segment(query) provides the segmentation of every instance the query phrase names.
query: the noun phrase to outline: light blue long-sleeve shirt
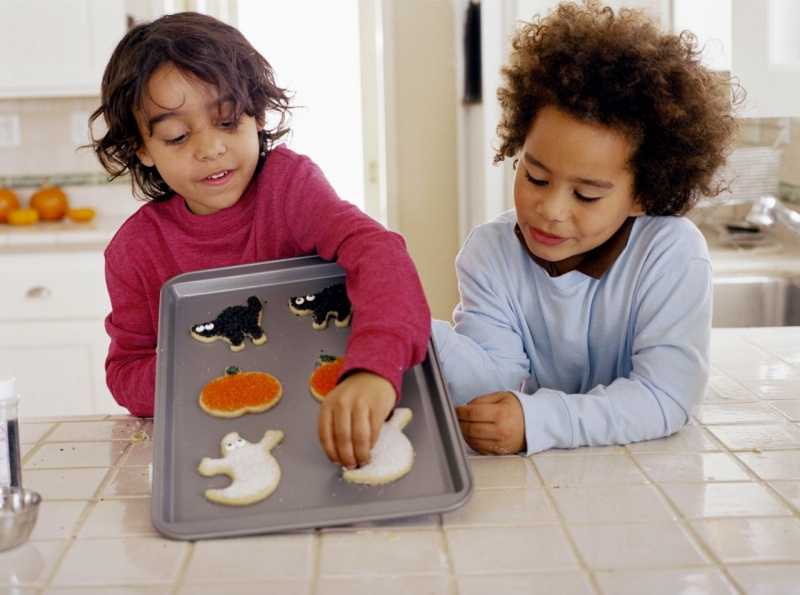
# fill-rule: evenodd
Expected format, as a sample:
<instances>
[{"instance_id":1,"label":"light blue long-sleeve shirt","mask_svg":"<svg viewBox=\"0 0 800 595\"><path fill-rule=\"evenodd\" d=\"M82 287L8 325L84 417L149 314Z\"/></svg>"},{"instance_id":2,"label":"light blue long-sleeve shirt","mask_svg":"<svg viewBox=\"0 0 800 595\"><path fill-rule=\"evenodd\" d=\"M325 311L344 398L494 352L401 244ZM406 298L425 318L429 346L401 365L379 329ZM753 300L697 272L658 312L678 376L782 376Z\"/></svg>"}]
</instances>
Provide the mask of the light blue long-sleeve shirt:
<instances>
[{"instance_id":1,"label":"light blue long-sleeve shirt","mask_svg":"<svg viewBox=\"0 0 800 595\"><path fill-rule=\"evenodd\" d=\"M433 320L433 331L449 390L455 404L463 404L476 397L498 391L513 391L523 406L528 455L552 448L626 443L668 436L688 422L693 405L704 399L709 373L709 347L712 311L712 273L705 239L691 221L681 217L636 217L627 245L614 264L599 280L574 270L554 278L533 261L514 234L515 213L510 211L472 231L456 260L461 301L454 311L455 328L445 321Z\"/></svg>"}]
</instances>

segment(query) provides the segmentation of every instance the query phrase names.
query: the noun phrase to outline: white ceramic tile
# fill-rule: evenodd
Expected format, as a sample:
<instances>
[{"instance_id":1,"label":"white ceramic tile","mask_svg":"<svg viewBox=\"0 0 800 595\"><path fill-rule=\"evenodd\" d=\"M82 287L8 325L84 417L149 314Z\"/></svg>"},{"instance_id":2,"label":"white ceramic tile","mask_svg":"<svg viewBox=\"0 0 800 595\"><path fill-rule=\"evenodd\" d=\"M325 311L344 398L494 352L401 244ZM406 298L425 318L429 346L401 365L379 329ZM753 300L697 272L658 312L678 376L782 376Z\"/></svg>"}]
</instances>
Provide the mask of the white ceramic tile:
<instances>
[{"instance_id":1,"label":"white ceramic tile","mask_svg":"<svg viewBox=\"0 0 800 595\"><path fill-rule=\"evenodd\" d=\"M727 329L715 329L711 336L711 351L716 355L731 350L753 349L753 344L740 335L737 330Z\"/></svg>"},{"instance_id":2,"label":"white ceramic tile","mask_svg":"<svg viewBox=\"0 0 800 595\"><path fill-rule=\"evenodd\" d=\"M738 458L761 478L767 480L800 480L800 450L776 451L765 451L760 453L746 452L736 454Z\"/></svg>"},{"instance_id":3,"label":"white ceramic tile","mask_svg":"<svg viewBox=\"0 0 800 595\"><path fill-rule=\"evenodd\" d=\"M77 588L49 588L44 590L41 595L171 595L173 591L171 587L167 586L148 586L140 585L128 587L122 586L117 587L113 586L106 585L97 587L84 586ZM226 590L226 595L231 595L232 591Z\"/></svg>"},{"instance_id":4,"label":"white ceramic tile","mask_svg":"<svg viewBox=\"0 0 800 595\"><path fill-rule=\"evenodd\" d=\"M742 383L746 388L762 399L770 400L774 399L778 400L787 399L796 399L800 398L800 385L796 379L784 380L786 379L765 379L757 381L746 381Z\"/></svg>"},{"instance_id":5,"label":"white ceramic tile","mask_svg":"<svg viewBox=\"0 0 800 595\"><path fill-rule=\"evenodd\" d=\"M643 483L646 479L625 454L605 455L582 455L576 452L571 456L532 455L531 459L547 486L556 486L600 484Z\"/></svg>"},{"instance_id":6,"label":"white ceramic tile","mask_svg":"<svg viewBox=\"0 0 800 595\"><path fill-rule=\"evenodd\" d=\"M331 532L322 534L319 550L319 576L323 578L361 578L382 575L411 574L446 574L446 557L442 537L437 531L415 530L379 531Z\"/></svg>"},{"instance_id":7,"label":"white ceramic tile","mask_svg":"<svg viewBox=\"0 0 800 595\"><path fill-rule=\"evenodd\" d=\"M662 484L661 487L685 518L698 518L752 516L777 516L790 515L791 511L762 485L758 483L725 482L727 483L692 483Z\"/></svg>"},{"instance_id":8,"label":"white ceramic tile","mask_svg":"<svg viewBox=\"0 0 800 595\"><path fill-rule=\"evenodd\" d=\"M63 422L59 424L50 436L48 436L48 441L53 442L80 441L99 441L120 440L129 441L132 435L138 430L142 423L138 417L125 419L96 421Z\"/></svg>"},{"instance_id":9,"label":"white ceramic tile","mask_svg":"<svg viewBox=\"0 0 800 595\"><path fill-rule=\"evenodd\" d=\"M451 513L446 513L442 515L444 526L485 525L532 525L555 524L556 520L542 488L513 488L511 489L483 489L475 490L470 500L465 505Z\"/></svg>"},{"instance_id":10,"label":"white ceramic tile","mask_svg":"<svg viewBox=\"0 0 800 595\"><path fill-rule=\"evenodd\" d=\"M42 585L52 571L69 542L60 540L36 541L29 541L16 548L0 553L0 585L25 587L30 586Z\"/></svg>"},{"instance_id":11,"label":"white ceramic tile","mask_svg":"<svg viewBox=\"0 0 800 595\"><path fill-rule=\"evenodd\" d=\"M385 577L370 579L322 579L317 584L314 595L346 595L369 594L392 595L428 594L432 595L452 593L450 578L443 576L405 576L401 577Z\"/></svg>"},{"instance_id":12,"label":"white ceramic tile","mask_svg":"<svg viewBox=\"0 0 800 595\"><path fill-rule=\"evenodd\" d=\"M134 538L123 539L78 539L71 545L52 580L51 586L60 586L139 585L170 583L175 580L188 547L188 543L156 538Z\"/></svg>"},{"instance_id":13,"label":"white ceramic tile","mask_svg":"<svg viewBox=\"0 0 800 595\"><path fill-rule=\"evenodd\" d=\"M26 487L39 493L43 499L74 500L87 500L91 499L110 470L106 468L89 468L85 469L67 469L45 470L30 469L24 471L24 481Z\"/></svg>"},{"instance_id":14,"label":"white ceramic tile","mask_svg":"<svg viewBox=\"0 0 800 595\"><path fill-rule=\"evenodd\" d=\"M507 595L551 594L590 595L594 593L587 578L579 572L571 571L561 572L540 572L529 574L520 574L509 576L458 576L458 595L485 595L492 593ZM428 593L447 593L447 591L432 591Z\"/></svg>"},{"instance_id":15,"label":"white ceramic tile","mask_svg":"<svg viewBox=\"0 0 800 595\"><path fill-rule=\"evenodd\" d=\"M78 534L78 538L148 536L158 535L150 520L150 510L151 500L147 498L133 498L118 500L101 500L94 504L88 517L84 522Z\"/></svg>"},{"instance_id":16,"label":"white ceramic tile","mask_svg":"<svg viewBox=\"0 0 800 595\"><path fill-rule=\"evenodd\" d=\"M621 485L619 486L596 486L564 487L551 489L550 493L561 516L566 523L595 523L657 521L668 521L674 518L663 499L651 485Z\"/></svg>"},{"instance_id":17,"label":"white ceramic tile","mask_svg":"<svg viewBox=\"0 0 800 595\"><path fill-rule=\"evenodd\" d=\"M693 410L693 416L701 423L705 425L722 424L783 422L785 418L777 414L775 410L767 404L762 402L744 403L737 403L711 404L700 405Z\"/></svg>"},{"instance_id":18,"label":"white ceramic tile","mask_svg":"<svg viewBox=\"0 0 800 595\"><path fill-rule=\"evenodd\" d=\"M800 366L800 353L796 346L790 346L772 349L772 353L784 361L785 361L796 366Z\"/></svg>"},{"instance_id":19,"label":"white ceramic tile","mask_svg":"<svg viewBox=\"0 0 800 595\"><path fill-rule=\"evenodd\" d=\"M26 423L22 421L19 426L20 428L20 440L21 444L34 444L47 434L56 424L51 422L39 423Z\"/></svg>"},{"instance_id":20,"label":"white ceramic tile","mask_svg":"<svg viewBox=\"0 0 800 595\"><path fill-rule=\"evenodd\" d=\"M685 426L677 432L667 437L659 439L627 444L625 448L632 453L666 453L697 452L720 451L720 447L703 428L696 426Z\"/></svg>"},{"instance_id":21,"label":"white ceramic tile","mask_svg":"<svg viewBox=\"0 0 800 595\"><path fill-rule=\"evenodd\" d=\"M31 540L42 539L69 539L73 537L77 529L79 521L89 505L89 501L62 501L43 499L40 505L36 523L30 538Z\"/></svg>"},{"instance_id":22,"label":"white ceramic tile","mask_svg":"<svg viewBox=\"0 0 800 595\"><path fill-rule=\"evenodd\" d=\"M748 595L797 595L800 584L800 564L772 564L768 565L745 565L728 567L732 577Z\"/></svg>"},{"instance_id":23,"label":"white ceramic tile","mask_svg":"<svg viewBox=\"0 0 800 595\"><path fill-rule=\"evenodd\" d=\"M145 466L149 465L153 457L153 447L154 445L152 441L139 441L132 445L122 463L125 467L134 466Z\"/></svg>"},{"instance_id":24,"label":"white ceramic tile","mask_svg":"<svg viewBox=\"0 0 800 595\"><path fill-rule=\"evenodd\" d=\"M720 369L735 379L740 381L747 386L750 381L800 380L800 370L794 366L777 359L772 363L760 363L756 362L749 364L744 363L732 364L714 364Z\"/></svg>"},{"instance_id":25,"label":"white ceramic tile","mask_svg":"<svg viewBox=\"0 0 800 595\"><path fill-rule=\"evenodd\" d=\"M457 575L486 574L505 575L540 571L577 570L577 562L561 530L554 526L534 526L532 527L512 527L473 529L452 528L445 531L447 542L454 571Z\"/></svg>"},{"instance_id":26,"label":"white ceramic tile","mask_svg":"<svg viewBox=\"0 0 800 595\"><path fill-rule=\"evenodd\" d=\"M568 529L581 555L589 567L596 569L613 569L702 565L709 563L704 554L685 531L676 523L630 523L626 524L583 525L568 525Z\"/></svg>"},{"instance_id":27,"label":"white ceramic tile","mask_svg":"<svg viewBox=\"0 0 800 595\"><path fill-rule=\"evenodd\" d=\"M700 452L698 453L634 454L634 458L643 469L647 476L656 482L692 482L715 481L743 481L753 479L741 467L729 453Z\"/></svg>"},{"instance_id":28,"label":"white ceramic tile","mask_svg":"<svg viewBox=\"0 0 800 595\"><path fill-rule=\"evenodd\" d=\"M753 393L740 383L725 375L710 377L707 392L704 402L709 403L734 402L757 402L757 397Z\"/></svg>"},{"instance_id":29,"label":"white ceramic tile","mask_svg":"<svg viewBox=\"0 0 800 595\"><path fill-rule=\"evenodd\" d=\"M489 488L500 487L504 488L515 487L532 487L541 485L527 457L515 456L504 456L502 457L473 457L469 459L474 477L476 488Z\"/></svg>"},{"instance_id":30,"label":"white ceramic tile","mask_svg":"<svg viewBox=\"0 0 800 595\"><path fill-rule=\"evenodd\" d=\"M800 562L800 520L796 518L774 518L738 518L692 521L692 527L723 563L765 562L769 561L786 562Z\"/></svg>"},{"instance_id":31,"label":"white ceramic tile","mask_svg":"<svg viewBox=\"0 0 800 595\"><path fill-rule=\"evenodd\" d=\"M268 595L273 593L281 595L312 595L312 588L310 583L305 581L300 582L294 581L267 582L263 581L256 583L227 583L224 588L224 595L248 595L261 594ZM177 595L220 595L220 584L212 584L210 585L183 585L177 591ZM348 591L349 595L354 595L355 591Z\"/></svg>"},{"instance_id":32,"label":"white ceramic tile","mask_svg":"<svg viewBox=\"0 0 800 595\"><path fill-rule=\"evenodd\" d=\"M124 467L116 469L111 479L103 492L103 497L138 496L147 496L151 495L151 480L149 467L142 467Z\"/></svg>"},{"instance_id":33,"label":"white ceramic tile","mask_svg":"<svg viewBox=\"0 0 800 595\"><path fill-rule=\"evenodd\" d=\"M800 481L772 481L769 485L774 489L793 506L795 510L800 511Z\"/></svg>"},{"instance_id":34,"label":"white ceramic tile","mask_svg":"<svg viewBox=\"0 0 800 595\"><path fill-rule=\"evenodd\" d=\"M186 583L213 583L269 581L285 581L310 580L314 561L314 534L298 534L261 537L200 541L196 542L183 578Z\"/></svg>"},{"instance_id":35,"label":"white ceramic tile","mask_svg":"<svg viewBox=\"0 0 800 595\"><path fill-rule=\"evenodd\" d=\"M715 366L745 365L756 364L772 364L781 362L777 357L768 351L751 345L744 346L740 349L718 350L714 352L714 362Z\"/></svg>"},{"instance_id":36,"label":"white ceramic tile","mask_svg":"<svg viewBox=\"0 0 800 595\"><path fill-rule=\"evenodd\" d=\"M770 401L769 405L778 411L790 421L800 421L800 399L791 399L793 400Z\"/></svg>"},{"instance_id":37,"label":"white ceramic tile","mask_svg":"<svg viewBox=\"0 0 800 595\"><path fill-rule=\"evenodd\" d=\"M24 469L49 469L95 467L114 467L130 444L123 442L113 441L115 442L48 442L40 446L38 450L25 463Z\"/></svg>"},{"instance_id":38,"label":"white ceramic tile","mask_svg":"<svg viewBox=\"0 0 800 595\"><path fill-rule=\"evenodd\" d=\"M712 595L735 595L737 591L720 571L711 567L689 567L683 568L614 569L596 571L595 577L604 595L673 595L677 594Z\"/></svg>"},{"instance_id":39,"label":"white ceramic tile","mask_svg":"<svg viewBox=\"0 0 800 595\"><path fill-rule=\"evenodd\" d=\"M751 450L755 452L767 450L788 449L800 448L800 428L789 423L779 424L725 425L708 427L709 431L731 450Z\"/></svg>"}]
</instances>

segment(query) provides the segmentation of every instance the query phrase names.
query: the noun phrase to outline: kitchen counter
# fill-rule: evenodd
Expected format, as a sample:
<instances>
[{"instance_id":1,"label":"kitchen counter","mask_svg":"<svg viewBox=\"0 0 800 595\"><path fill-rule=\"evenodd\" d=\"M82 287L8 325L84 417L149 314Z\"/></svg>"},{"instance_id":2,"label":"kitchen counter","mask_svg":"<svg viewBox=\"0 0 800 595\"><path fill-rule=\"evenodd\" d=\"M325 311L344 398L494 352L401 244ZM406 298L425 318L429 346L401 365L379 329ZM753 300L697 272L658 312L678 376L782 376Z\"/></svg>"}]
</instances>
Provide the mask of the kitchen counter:
<instances>
[{"instance_id":1,"label":"kitchen counter","mask_svg":"<svg viewBox=\"0 0 800 595\"><path fill-rule=\"evenodd\" d=\"M469 503L453 512L398 521L258 537L191 542L174 541L160 537L151 525L149 471L152 454L152 421L124 416L22 419L24 483L44 496L38 523L28 543L0 555L0 588L15 587L19 593L145 592L150 593L270 593L315 595L369 593L483 594L492 590L504 593L671 594L688 590L699 593L795 594L800 583L800 327L713 330L712 377L707 401L696 409L691 423L672 437L624 446L546 452L532 456L470 457L477 487Z\"/></svg>"}]
</instances>

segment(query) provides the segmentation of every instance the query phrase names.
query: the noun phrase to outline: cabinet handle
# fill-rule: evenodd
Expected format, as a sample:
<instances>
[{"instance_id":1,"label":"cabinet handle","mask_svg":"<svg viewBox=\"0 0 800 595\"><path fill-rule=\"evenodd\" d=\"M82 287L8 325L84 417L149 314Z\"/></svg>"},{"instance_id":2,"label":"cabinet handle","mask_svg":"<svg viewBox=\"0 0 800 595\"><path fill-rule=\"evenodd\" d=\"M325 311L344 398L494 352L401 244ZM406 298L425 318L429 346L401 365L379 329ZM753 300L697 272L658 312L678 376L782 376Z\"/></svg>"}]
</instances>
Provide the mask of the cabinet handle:
<instances>
[{"instance_id":1,"label":"cabinet handle","mask_svg":"<svg viewBox=\"0 0 800 595\"><path fill-rule=\"evenodd\" d=\"M51 292L48 288L41 286L34 286L26 291L26 298L31 299L46 299L51 296Z\"/></svg>"}]
</instances>

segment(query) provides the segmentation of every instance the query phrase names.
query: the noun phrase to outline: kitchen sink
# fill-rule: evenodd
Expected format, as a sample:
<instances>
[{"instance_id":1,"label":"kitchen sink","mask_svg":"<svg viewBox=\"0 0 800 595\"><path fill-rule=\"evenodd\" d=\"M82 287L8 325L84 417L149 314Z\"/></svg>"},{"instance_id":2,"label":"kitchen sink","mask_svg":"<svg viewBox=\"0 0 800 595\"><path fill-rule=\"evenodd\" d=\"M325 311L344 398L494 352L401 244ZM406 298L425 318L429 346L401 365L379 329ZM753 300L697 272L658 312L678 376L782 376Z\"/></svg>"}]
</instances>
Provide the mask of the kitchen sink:
<instances>
[{"instance_id":1,"label":"kitchen sink","mask_svg":"<svg viewBox=\"0 0 800 595\"><path fill-rule=\"evenodd\" d=\"M713 281L713 313L712 326L717 328L729 327L800 326L800 276L785 276L772 274L764 275L732 275L715 275Z\"/></svg>"}]
</instances>

